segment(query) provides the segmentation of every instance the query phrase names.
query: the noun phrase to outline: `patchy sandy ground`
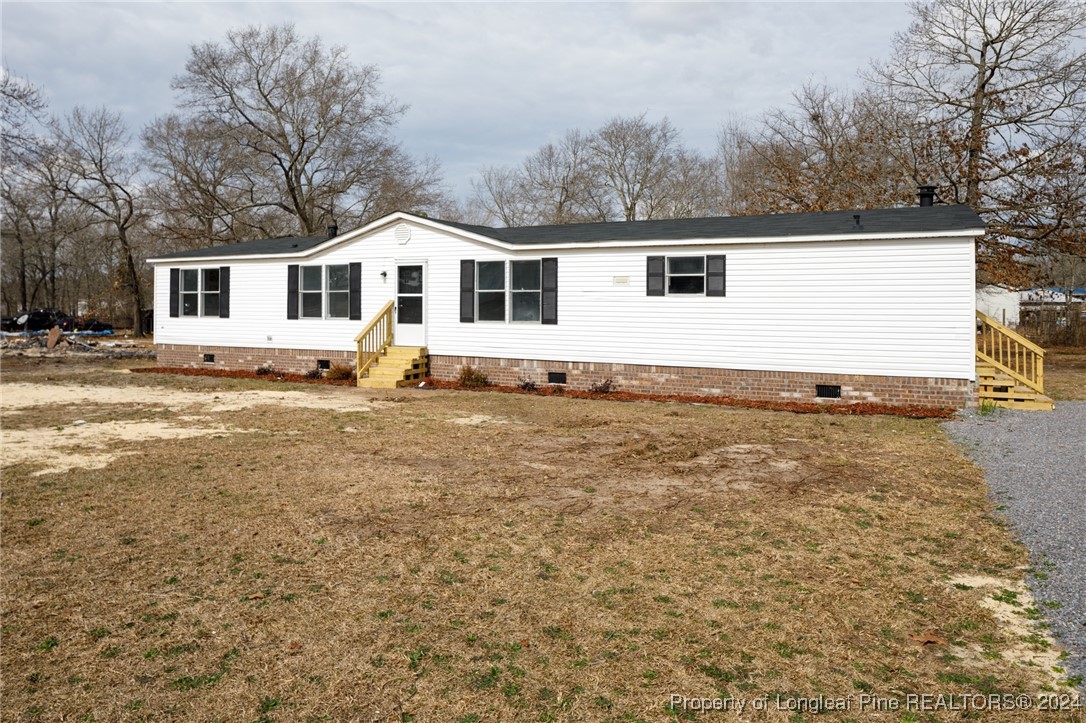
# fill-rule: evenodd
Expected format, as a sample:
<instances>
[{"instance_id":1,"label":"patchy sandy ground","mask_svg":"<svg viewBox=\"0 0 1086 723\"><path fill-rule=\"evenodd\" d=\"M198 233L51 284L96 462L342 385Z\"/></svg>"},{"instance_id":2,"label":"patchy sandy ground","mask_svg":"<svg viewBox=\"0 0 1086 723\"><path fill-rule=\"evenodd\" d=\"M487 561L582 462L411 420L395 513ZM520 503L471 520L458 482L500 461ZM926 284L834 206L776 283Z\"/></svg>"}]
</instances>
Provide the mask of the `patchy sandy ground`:
<instances>
[{"instance_id":1,"label":"patchy sandy ground","mask_svg":"<svg viewBox=\"0 0 1086 723\"><path fill-rule=\"evenodd\" d=\"M213 414L239 411L265 405L346 412L365 412L386 403L379 401L362 401L340 394L261 390L245 391L194 392L158 387L119 387L95 385L63 385L28 383L13 383L0 386L0 409L5 415L32 414L35 408L62 406L107 405L135 405L147 412L159 410L205 412L197 415L181 415L169 420L87 422L78 418L77 408L70 423L41 428L0 430L0 464L5 467L27 462L39 467L34 476L79 469L100 469L122 456L132 455L140 442L224 435L253 431L217 424L206 424Z\"/></svg>"},{"instance_id":2,"label":"patchy sandy ground","mask_svg":"<svg viewBox=\"0 0 1086 723\"><path fill-rule=\"evenodd\" d=\"M22 430L0 429L0 462L5 467L22 463L29 463L42 467L32 474L38 476L77 469L101 469L121 456L133 454L132 448L145 441L179 439L230 434L247 431L219 425L204 427L179 426L168 422L152 421L127 422L112 421L100 423L85 423L53 428Z\"/></svg>"},{"instance_id":3,"label":"patchy sandy ground","mask_svg":"<svg viewBox=\"0 0 1086 723\"><path fill-rule=\"evenodd\" d=\"M1044 623L1036 601L1023 579L1008 579L982 575L957 575L950 578L949 582L957 591L978 590L980 595L975 595L977 604L990 612L999 623L1005 634L1013 641L998 653L1010 664L1031 667L1048 677L1052 686L1058 686L1064 677L1061 673L1062 656L1058 645ZM983 655L983 650L978 646L971 646L975 654ZM1077 691L1071 690L1069 694L1078 699Z\"/></svg>"},{"instance_id":4,"label":"patchy sandy ground","mask_svg":"<svg viewBox=\"0 0 1086 723\"><path fill-rule=\"evenodd\" d=\"M242 410L261 405L271 404L294 407L343 411L367 411L384 403L379 401L351 399L342 393L336 394L316 390L312 392L264 390L242 391L191 392L160 387L45 384L31 383L13 383L0 386L0 406L5 412L22 410L30 407L71 404L139 404L154 408L180 409L197 406L210 413Z\"/></svg>"},{"instance_id":5,"label":"patchy sandy ground","mask_svg":"<svg viewBox=\"0 0 1086 723\"><path fill-rule=\"evenodd\" d=\"M269 382L121 375L105 370L34 367L0 384L4 475L0 663L4 718L131 720L657 720L674 717L669 694L742 698L816 696L1067 692L1055 670L1060 661L1020 581L1026 554L992 518L980 471L961 457L934 422L891 418L838 418L671 404L588 401L500 394L276 387ZM1033 710L1014 719L1051 719Z\"/></svg>"}]
</instances>

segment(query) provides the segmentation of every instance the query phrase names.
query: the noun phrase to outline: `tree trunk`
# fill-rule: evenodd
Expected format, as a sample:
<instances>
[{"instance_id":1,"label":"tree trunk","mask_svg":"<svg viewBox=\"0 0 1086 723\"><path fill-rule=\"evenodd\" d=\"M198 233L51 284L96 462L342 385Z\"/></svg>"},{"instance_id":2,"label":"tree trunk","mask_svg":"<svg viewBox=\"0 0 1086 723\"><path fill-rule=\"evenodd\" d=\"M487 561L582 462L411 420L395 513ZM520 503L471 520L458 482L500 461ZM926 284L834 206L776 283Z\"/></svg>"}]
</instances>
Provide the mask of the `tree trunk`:
<instances>
[{"instance_id":1,"label":"tree trunk","mask_svg":"<svg viewBox=\"0 0 1086 723\"><path fill-rule=\"evenodd\" d=\"M126 230L119 229L119 240L125 255L126 274L130 293L130 301L133 311L133 337L144 337L142 326L142 290L138 272L131 248L128 242Z\"/></svg>"},{"instance_id":2,"label":"tree trunk","mask_svg":"<svg viewBox=\"0 0 1086 723\"><path fill-rule=\"evenodd\" d=\"M970 124L967 142L966 205L978 211L980 199L980 162L984 147L983 129L985 92L987 83L986 75L987 71L987 54L988 46L985 42L981 47L979 60L977 68L977 80L972 102Z\"/></svg>"}]
</instances>

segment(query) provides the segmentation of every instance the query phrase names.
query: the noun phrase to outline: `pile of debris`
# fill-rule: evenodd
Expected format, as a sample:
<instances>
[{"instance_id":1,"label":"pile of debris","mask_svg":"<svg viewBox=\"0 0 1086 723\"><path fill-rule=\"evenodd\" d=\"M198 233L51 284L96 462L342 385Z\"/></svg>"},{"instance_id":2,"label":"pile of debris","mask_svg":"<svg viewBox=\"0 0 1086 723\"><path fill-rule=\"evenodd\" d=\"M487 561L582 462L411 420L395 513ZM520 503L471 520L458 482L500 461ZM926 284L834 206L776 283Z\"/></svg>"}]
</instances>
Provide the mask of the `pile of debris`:
<instances>
[{"instance_id":1,"label":"pile of debris","mask_svg":"<svg viewBox=\"0 0 1086 723\"><path fill-rule=\"evenodd\" d=\"M59 327L54 327L47 333L0 333L0 354L7 356L41 357L47 356L83 355L109 359L153 359L156 355L155 351L128 340L101 340L100 336L77 332L69 333L61 331Z\"/></svg>"}]
</instances>

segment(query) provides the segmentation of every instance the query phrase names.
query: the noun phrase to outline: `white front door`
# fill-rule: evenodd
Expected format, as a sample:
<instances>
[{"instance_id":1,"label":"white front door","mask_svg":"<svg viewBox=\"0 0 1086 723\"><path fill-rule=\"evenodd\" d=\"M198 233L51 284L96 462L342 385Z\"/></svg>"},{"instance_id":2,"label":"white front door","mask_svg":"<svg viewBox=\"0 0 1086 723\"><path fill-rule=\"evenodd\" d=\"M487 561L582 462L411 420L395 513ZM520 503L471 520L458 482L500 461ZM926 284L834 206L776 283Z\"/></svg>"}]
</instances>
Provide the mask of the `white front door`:
<instances>
[{"instance_id":1,"label":"white front door","mask_svg":"<svg viewBox=\"0 0 1086 723\"><path fill-rule=\"evenodd\" d=\"M415 346L422 347L426 345L425 302L424 286L425 264L421 263L397 265L396 287L395 323L393 344L399 346Z\"/></svg>"}]
</instances>

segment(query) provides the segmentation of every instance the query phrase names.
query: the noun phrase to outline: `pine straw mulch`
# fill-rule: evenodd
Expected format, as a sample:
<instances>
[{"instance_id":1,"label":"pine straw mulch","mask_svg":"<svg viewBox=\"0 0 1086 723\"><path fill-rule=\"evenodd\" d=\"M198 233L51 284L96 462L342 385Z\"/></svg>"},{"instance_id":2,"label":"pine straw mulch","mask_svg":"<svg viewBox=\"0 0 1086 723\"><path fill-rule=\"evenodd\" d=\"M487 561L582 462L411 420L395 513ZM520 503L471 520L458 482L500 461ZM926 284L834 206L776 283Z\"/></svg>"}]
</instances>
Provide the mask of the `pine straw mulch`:
<instances>
[{"instance_id":1,"label":"pine straw mulch","mask_svg":"<svg viewBox=\"0 0 1086 723\"><path fill-rule=\"evenodd\" d=\"M342 389L345 400L374 399L373 409L348 413L269 406L215 414L216 423L246 432L141 444L132 455L103 469L32 477L33 465L7 468L3 496L2 689L5 718L128 720L657 720L668 717L669 694L742 697L928 693L1033 692L1048 684L1043 670L1009 664L999 653L1016 642L978 602L980 591L953 588L948 576L967 572L1021 580L1025 554L990 514L980 473L956 451L933 421L880 417L838 417L654 403L636 405L521 395L408 390L387 394ZM109 384L141 381L115 374Z\"/></svg>"},{"instance_id":2,"label":"pine straw mulch","mask_svg":"<svg viewBox=\"0 0 1086 723\"><path fill-rule=\"evenodd\" d=\"M456 381L438 380L428 376L424 386L439 389L469 391L484 391L545 396L559 396L575 399L605 399L615 401L642 401L705 404L808 414L887 415L918 419L950 419L956 412L955 408L924 405L896 405L868 402L818 404L805 402L754 400L716 395L669 395L626 392L619 390L600 392L571 389L559 386L546 386L531 388L498 385L466 386ZM316 378L281 372L262 374L247 370L209 369L178 367L133 367L132 372L244 379L262 379L300 383L320 383L353 386L354 380Z\"/></svg>"}]
</instances>

